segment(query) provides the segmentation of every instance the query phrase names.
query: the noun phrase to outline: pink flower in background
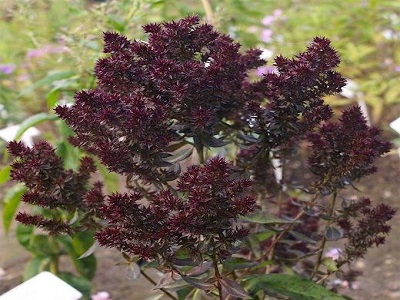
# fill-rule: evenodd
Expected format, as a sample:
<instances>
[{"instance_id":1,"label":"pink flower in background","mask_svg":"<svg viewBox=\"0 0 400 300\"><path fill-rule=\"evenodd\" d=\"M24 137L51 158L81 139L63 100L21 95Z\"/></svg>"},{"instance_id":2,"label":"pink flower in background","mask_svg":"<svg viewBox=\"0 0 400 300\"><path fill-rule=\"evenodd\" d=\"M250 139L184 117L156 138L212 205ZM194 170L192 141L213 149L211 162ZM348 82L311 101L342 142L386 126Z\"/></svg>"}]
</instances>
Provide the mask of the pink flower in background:
<instances>
[{"instance_id":1,"label":"pink flower in background","mask_svg":"<svg viewBox=\"0 0 400 300\"><path fill-rule=\"evenodd\" d=\"M102 292L99 292L91 296L91 300L112 300L110 295L109 293L105 291L100 291Z\"/></svg>"},{"instance_id":2,"label":"pink flower in background","mask_svg":"<svg viewBox=\"0 0 400 300\"><path fill-rule=\"evenodd\" d=\"M277 70L277 68L273 66L263 66L256 69L256 73L259 77L260 76L270 73L275 73Z\"/></svg>"},{"instance_id":3,"label":"pink flower in background","mask_svg":"<svg viewBox=\"0 0 400 300\"><path fill-rule=\"evenodd\" d=\"M273 12L273 16L276 18L278 18L282 16L283 12L281 9L275 9Z\"/></svg>"},{"instance_id":4,"label":"pink flower in background","mask_svg":"<svg viewBox=\"0 0 400 300\"><path fill-rule=\"evenodd\" d=\"M263 25L268 26L272 25L275 20L275 17L273 15L269 15L265 17L264 17L261 22Z\"/></svg>"},{"instance_id":5,"label":"pink flower in background","mask_svg":"<svg viewBox=\"0 0 400 300\"><path fill-rule=\"evenodd\" d=\"M270 26L278 19L282 16L283 12L281 9L277 9L273 11L272 15L268 15L263 18L261 22L262 24L266 26Z\"/></svg>"},{"instance_id":6,"label":"pink flower in background","mask_svg":"<svg viewBox=\"0 0 400 300\"><path fill-rule=\"evenodd\" d=\"M47 45L44 46L40 48L28 50L27 54L26 55L27 58L35 58L44 56L48 54L61 53L66 52L67 48L68 47L63 46Z\"/></svg>"},{"instance_id":7,"label":"pink flower in background","mask_svg":"<svg viewBox=\"0 0 400 300\"><path fill-rule=\"evenodd\" d=\"M16 68L16 65L14 64L2 64L4 65L0 65L0 73L6 74L10 74L13 73Z\"/></svg>"},{"instance_id":8,"label":"pink flower in background","mask_svg":"<svg viewBox=\"0 0 400 300\"><path fill-rule=\"evenodd\" d=\"M325 257L327 257L331 258L335 261L339 260L339 259L343 254L343 250L339 248L331 248L326 252Z\"/></svg>"},{"instance_id":9,"label":"pink flower in background","mask_svg":"<svg viewBox=\"0 0 400 300\"><path fill-rule=\"evenodd\" d=\"M282 16L283 12L281 9L275 9L271 15L269 15L265 16L261 21L262 24L267 27L271 26L274 22ZM269 42L271 42L272 38L273 32L270 28L265 28L261 33L261 40L268 43Z\"/></svg>"},{"instance_id":10,"label":"pink flower in background","mask_svg":"<svg viewBox=\"0 0 400 300\"><path fill-rule=\"evenodd\" d=\"M400 65L398 65L394 67L395 72L400 72Z\"/></svg>"},{"instance_id":11,"label":"pink flower in background","mask_svg":"<svg viewBox=\"0 0 400 300\"><path fill-rule=\"evenodd\" d=\"M270 42L272 39L273 31L270 29L264 29L261 34L261 40L265 42Z\"/></svg>"}]
</instances>

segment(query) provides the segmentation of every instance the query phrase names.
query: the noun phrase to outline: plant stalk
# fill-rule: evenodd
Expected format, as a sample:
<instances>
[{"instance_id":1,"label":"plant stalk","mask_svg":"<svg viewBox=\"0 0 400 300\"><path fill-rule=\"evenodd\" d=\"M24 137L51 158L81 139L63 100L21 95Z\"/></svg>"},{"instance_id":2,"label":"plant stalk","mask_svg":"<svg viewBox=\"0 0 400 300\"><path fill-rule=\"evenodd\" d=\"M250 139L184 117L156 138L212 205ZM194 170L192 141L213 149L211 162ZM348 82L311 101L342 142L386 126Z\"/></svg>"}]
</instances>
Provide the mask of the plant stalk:
<instances>
[{"instance_id":1,"label":"plant stalk","mask_svg":"<svg viewBox=\"0 0 400 300\"><path fill-rule=\"evenodd\" d=\"M323 238L321 242L320 250L318 254L316 264L314 269L311 275L311 279L313 279L316 275L318 272L319 268L321 264L322 257L327 240L326 235L325 233ZM329 211L329 219L327 223L325 228L325 232L326 234L326 231L331 224L332 222L331 218L332 218L334 211L337 195L336 190L333 194L333 196L331 204Z\"/></svg>"},{"instance_id":2,"label":"plant stalk","mask_svg":"<svg viewBox=\"0 0 400 300\"><path fill-rule=\"evenodd\" d=\"M141 269L140 270L141 275L145 278L151 283L155 286L157 285L157 283ZM161 291L167 296L172 299L177 300L179 299L177 298L165 289L164 288L160 288Z\"/></svg>"}]
</instances>

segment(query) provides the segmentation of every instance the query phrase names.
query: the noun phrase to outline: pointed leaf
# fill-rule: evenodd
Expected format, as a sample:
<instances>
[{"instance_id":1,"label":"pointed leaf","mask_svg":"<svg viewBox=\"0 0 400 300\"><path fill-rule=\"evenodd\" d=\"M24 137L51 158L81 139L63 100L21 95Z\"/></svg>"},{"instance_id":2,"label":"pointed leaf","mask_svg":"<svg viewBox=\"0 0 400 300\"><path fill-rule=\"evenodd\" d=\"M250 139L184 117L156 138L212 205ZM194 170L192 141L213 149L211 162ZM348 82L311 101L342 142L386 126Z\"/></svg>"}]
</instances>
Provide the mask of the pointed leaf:
<instances>
[{"instance_id":1,"label":"pointed leaf","mask_svg":"<svg viewBox=\"0 0 400 300\"><path fill-rule=\"evenodd\" d=\"M58 72L54 72L50 73L45 77L31 85L23 89L20 93L21 96L28 94L39 88L44 86L48 86L59 80L71 77L75 75L75 71L56 71Z\"/></svg>"},{"instance_id":2,"label":"pointed leaf","mask_svg":"<svg viewBox=\"0 0 400 300\"><path fill-rule=\"evenodd\" d=\"M285 220L277 217L273 215L268 214L264 212L258 212L249 216L242 216L240 219L243 221L251 223L262 224L270 224L268 225L275 224L287 224L302 223L299 221L295 221Z\"/></svg>"},{"instance_id":3,"label":"pointed leaf","mask_svg":"<svg viewBox=\"0 0 400 300\"><path fill-rule=\"evenodd\" d=\"M251 299L251 298L244 289L239 283L233 280L226 278L221 278L218 280L221 286L223 294L228 295L242 299Z\"/></svg>"},{"instance_id":4,"label":"pointed leaf","mask_svg":"<svg viewBox=\"0 0 400 300\"><path fill-rule=\"evenodd\" d=\"M195 287L202 290L211 290L214 286L211 284L203 282L206 280L199 280L199 279L187 276L181 276L184 281L188 283L194 287Z\"/></svg>"},{"instance_id":5,"label":"pointed leaf","mask_svg":"<svg viewBox=\"0 0 400 300\"><path fill-rule=\"evenodd\" d=\"M255 275L250 275L245 277L246 287L250 292L256 292L260 290L272 291L295 300L343 300L346 299L326 289L322 286L304 278L295 275L281 274L270 274L264 275L259 274Z\"/></svg>"},{"instance_id":6,"label":"pointed leaf","mask_svg":"<svg viewBox=\"0 0 400 300\"><path fill-rule=\"evenodd\" d=\"M214 147L212 148L222 147L230 143L228 142L230 141L225 141L221 138L219 139L212 136L204 136L202 139L203 144L207 147Z\"/></svg>"},{"instance_id":7,"label":"pointed leaf","mask_svg":"<svg viewBox=\"0 0 400 300\"><path fill-rule=\"evenodd\" d=\"M233 270L244 269L250 268L258 264L258 262L249 260L242 258L234 257L230 257L232 258L229 258L223 262L223 267L229 270Z\"/></svg>"},{"instance_id":8,"label":"pointed leaf","mask_svg":"<svg viewBox=\"0 0 400 300\"><path fill-rule=\"evenodd\" d=\"M190 271L186 272L186 275L191 276L197 276L202 274L206 272L213 266L213 262L211 261L205 261L207 262L203 262L202 264L191 269Z\"/></svg>"},{"instance_id":9,"label":"pointed leaf","mask_svg":"<svg viewBox=\"0 0 400 300\"><path fill-rule=\"evenodd\" d=\"M78 257L78 259L82 259L87 257L93 254L94 254L94 253L100 246L98 242L96 240L90 247L90 248L86 249L88 250L83 253L83 254Z\"/></svg>"},{"instance_id":10,"label":"pointed leaf","mask_svg":"<svg viewBox=\"0 0 400 300\"><path fill-rule=\"evenodd\" d=\"M5 197L3 201L3 222L4 228L6 233L8 233L10 227L13 219L20 203L21 199L23 195L27 189L24 184L17 184L7 190Z\"/></svg>"},{"instance_id":11,"label":"pointed leaf","mask_svg":"<svg viewBox=\"0 0 400 300\"><path fill-rule=\"evenodd\" d=\"M169 273L165 273L160 279L157 284L154 288L154 289L158 289L163 288L171 283L173 279L173 272L167 272Z\"/></svg>"},{"instance_id":12,"label":"pointed leaf","mask_svg":"<svg viewBox=\"0 0 400 300\"><path fill-rule=\"evenodd\" d=\"M169 163L176 163L186 159L187 158L192 155L193 150L192 148L189 148L181 150L180 151L173 155L162 159L164 160L162 161Z\"/></svg>"},{"instance_id":13,"label":"pointed leaf","mask_svg":"<svg viewBox=\"0 0 400 300\"><path fill-rule=\"evenodd\" d=\"M59 118L58 117L52 114L44 113L39 113L37 114L32 116L28 118L21 123L19 128L14 138L15 140L19 140L21 138L25 131L34 126L42 122L47 121L51 121L56 120Z\"/></svg>"},{"instance_id":14,"label":"pointed leaf","mask_svg":"<svg viewBox=\"0 0 400 300\"><path fill-rule=\"evenodd\" d=\"M294 231L290 231L290 234L294 237L299 240L307 243L315 244L318 242L314 240L301 233Z\"/></svg>"},{"instance_id":15,"label":"pointed leaf","mask_svg":"<svg viewBox=\"0 0 400 300\"><path fill-rule=\"evenodd\" d=\"M1 185L10 180L11 178L10 176L11 166L6 166L0 169L0 185Z\"/></svg>"}]
</instances>

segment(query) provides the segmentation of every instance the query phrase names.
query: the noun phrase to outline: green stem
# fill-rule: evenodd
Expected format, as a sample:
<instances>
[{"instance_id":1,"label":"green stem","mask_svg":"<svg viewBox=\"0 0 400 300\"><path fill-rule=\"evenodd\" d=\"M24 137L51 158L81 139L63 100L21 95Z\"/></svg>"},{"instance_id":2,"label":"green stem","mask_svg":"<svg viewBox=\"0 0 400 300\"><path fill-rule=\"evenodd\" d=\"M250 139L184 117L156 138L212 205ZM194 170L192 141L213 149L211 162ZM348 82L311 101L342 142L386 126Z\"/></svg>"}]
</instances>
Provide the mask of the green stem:
<instances>
[{"instance_id":1,"label":"green stem","mask_svg":"<svg viewBox=\"0 0 400 300\"><path fill-rule=\"evenodd\" d=\"M157 283L141 269L140 270L141 275L145 278L151 283L155 286L157 285ZM167 296L172 299L177 300L179 299L177 298L165 289L164 288L160 288L161 291Z\"/></svg>"},{"instance_id":2,"label":"green stem","mask_svg":"<svg viewBox=\"0 0 400 300\"><path fill-rule=\"evenodd\" d=\"M332 223L332 218L334 211L337 195L336 191L335 191L332 198L331 205L329 211L329 218L326 225L325 230L325 232L321 242L320 249L319 253L318 254L316 264L314 269L311 275L311 279L312 279L317 275L320 265L321 265L322 257L324 250L327 241L326 234L325 234L328 228Z\"/></svg>"}]
</instances>

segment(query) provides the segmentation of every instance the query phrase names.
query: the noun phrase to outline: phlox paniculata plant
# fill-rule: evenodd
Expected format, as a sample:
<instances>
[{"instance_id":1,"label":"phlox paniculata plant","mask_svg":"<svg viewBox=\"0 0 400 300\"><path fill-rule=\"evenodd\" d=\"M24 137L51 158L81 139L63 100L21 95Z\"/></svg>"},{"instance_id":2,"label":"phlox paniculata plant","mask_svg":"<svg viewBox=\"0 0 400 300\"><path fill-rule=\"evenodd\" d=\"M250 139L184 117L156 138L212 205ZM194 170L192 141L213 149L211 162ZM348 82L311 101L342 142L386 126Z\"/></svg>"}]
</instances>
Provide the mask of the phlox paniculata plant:
<instances>
[{"instance_id":1,"label":"phlox paniculata plant","mask_svg":"<svg viewBox=\"0 0 400 300\"><path fill-rule=\"evenodd\" d=\"M335 69L341 60L327 38L315 37L305 51L292 58L276 57L273 63L277 71L255 78L255 69L266 64L257 49L244 50L230 37L216 31L211 25L201 24L195 15L180 20L144 26L148 41L132 40L115 32L104 33L104 57L96 62L97 88L77 92L73 106L57 106L55 112L75 131L69 142L87 153L77 171L65 170L50 144L41 141L30 148L13 141L8 147L15 160L11 174L14 180L24 182L28 188L23 200L31 204L80 216L79 222L69 222L55 214L43 216L20 213L16 218L23 223L44 228L51 234L74 234L91 229L100 245L119 249L127 261L145 274L146 265L154 267L166 274L157 286L170 297L175 299L200 295L222 299L245 298L262 299L266 295L285 294L285 288L280 288L269 281L289 267L308 280L306 284L315 289L313 280L325 280L343 265L363 256L369 247L382 244L391 227L386 223L394 216L394 210L386 205L372 206L370 199L360 199L337 208L336 199L341 190L375 171L374 160L390 150L390 143L380 140L380 129L368 126L358 106L348 108L337 118L322 97L340 92L346 81ZM303 145L308 145L308 165L314 179L300 190L283 178L281 182L275 181L273 160L279 160L282 165ZM89 179L96 169L94 159L126 179L125 191L106 195L100 182L92 183ZM324 267L322 254L328 240L346 238L345 254L334 266ZM182 285L177 294L167 289L180 281ZM320 297L335 295L319 286ZM290 275L287 281L305 280ZM200 163L191 164L195 156ZM213 155L218 149L223 149L219 155Z\"/></svg>"}]
</instances>

